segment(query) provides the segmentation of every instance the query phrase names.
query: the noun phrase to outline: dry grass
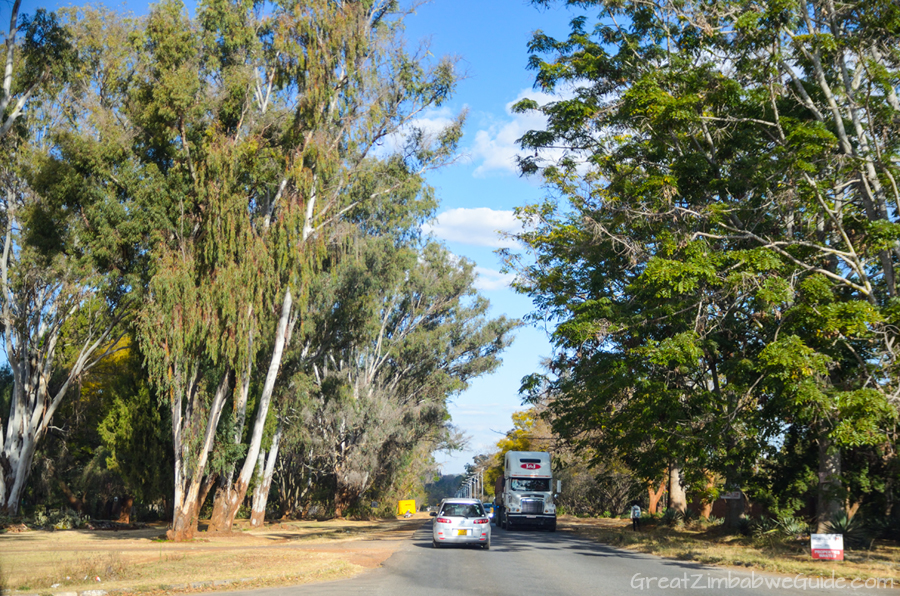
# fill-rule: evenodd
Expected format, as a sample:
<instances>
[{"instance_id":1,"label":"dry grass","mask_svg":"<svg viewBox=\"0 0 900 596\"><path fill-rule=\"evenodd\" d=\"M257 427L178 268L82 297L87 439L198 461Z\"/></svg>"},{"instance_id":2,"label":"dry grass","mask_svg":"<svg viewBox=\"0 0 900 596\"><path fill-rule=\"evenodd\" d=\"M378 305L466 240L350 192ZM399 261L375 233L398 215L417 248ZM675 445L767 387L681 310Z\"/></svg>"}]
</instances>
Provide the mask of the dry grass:
<instances>
[{"instance_id":1,"label":"dry grass","mask_svg":"<svg viewBox=\"0 0 900 596\"><path fill-rule=\"evenodd\" d=\"M630 520L606 519L580 519L567 516L560 519L560 527L606 544L675 559L729 567L740 567L793 575L802 574L809 576L856 578L882 578L900 581L900 545L894 542L878 541L871 551L845 551L845 561L821 561L811 559L808 540L799 541L783 540L769 536L759 539L725 534L720 527L709 528L696 524L685 527L672 528L645 524L640 532L632 532Z\"/></svg>"},{"instance_id":2,"label":"dry grass","mask_svg":"<svg viewBox=\"0 0 900 596\"><path fill-rule=\"evenodd\" d=\"M189 584L221 580L246 581L242 587L289 585L351 577L382 562L422 523L422 518L409 520L356 522L347 521L275 523L251 532L244 524L228 535L202 534L192 542L176 543L162 540L165 529L161 527L119 532L78 530L48 532L38 531L0 535L0 588L31 593L47 593L98 588L131 592L155 592L177 585L179 591L204 591L214 588Z\"/></svg>"}]
</instances>

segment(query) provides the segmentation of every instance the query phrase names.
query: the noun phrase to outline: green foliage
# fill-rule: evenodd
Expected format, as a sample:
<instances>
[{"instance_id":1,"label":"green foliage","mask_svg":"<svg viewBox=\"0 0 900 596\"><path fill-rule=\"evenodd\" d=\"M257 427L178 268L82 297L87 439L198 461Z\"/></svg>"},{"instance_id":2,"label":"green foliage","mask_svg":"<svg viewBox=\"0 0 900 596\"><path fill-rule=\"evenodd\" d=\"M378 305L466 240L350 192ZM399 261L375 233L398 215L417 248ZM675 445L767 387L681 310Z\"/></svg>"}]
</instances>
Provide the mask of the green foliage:
<instances>
[{"instance_id":1,"label":"green foliage","mask_svg":"<svg viewBox=\"0 0 900 596\"><path fill-rule=\"evenodd\" d=\"M532 320L551 324L556 351L547 374L522 383L527 400L545 394L556 433L586 452L620 453L639 476L651 481L672 461L684 461L687 485L701 485L704 470L767 500L779 511L796 511L816 484L816 443L826 447L820 453L869 460L885 445L895 445L897 373L896 205L898 164L876 157L900 150L893 90L897 75L896 20L874 6L837 12L830 3L660 2L589 2L575 4L597 12L596 27L583 16L572 21L569 36L557 39L537 32L529 47L537 86L547 91L570 85L578 92L543 104L525 98L514 109L546 117L547 127L522 135L522 172L542 174L550 190L546 202L520 208L522 254L506 253L508 267L518 274L516 289L534 300ZM831 493L874 501L872 466L821 481ZM861 117L856 100L864 94L878 105ZM861 23L879 22L878 35Z\"/></svg>"},{"instance_id":2,"label":"green foliage","mask_svg":"<svg viewBox=\"0 0 900 596\"><path fill-rule=\"evenodd\" d=\"M26 519L26 524L32 525L36 528L61 530L78 529L85 527L90 521L90 517L85 517L70 509L47 509L41 505L35 508L30 520Z\"/></svg>"},{"instance_id":3,"label":"green foliage","mask_svg":"<svg viewBox=\"0 0 900 596\"><path fill-rule=\"evenodd\" d=\"M849 517L846 512L841 511L826 523L826 527L827 533L838 534L843 535L844 544L846 548L850 550L859 549L867 549L871 548L872 542L872 537L868 527L861 516L857 516Z\"/></svg>"},{"instance_id":4,"label":"green foliage","mask_svg":"<svg viewBox=\"0 0 900 596\"><path fill-rule=\"evenodd\" d=\"M798 539L805 534L809 534L808 525L805 521L789 516L782 516L777 519L776 524L777 530L784 536L788 538Z\"/></svg>"},{"instance_id":5,"label":"green foliage","mask_svg":"<svg viewBox=\"0 0 900 596\"><path fill-rule=\"evenodd\" d=\"M168 408L161 404L147 382L146 373L141 367L140 356L129 342L119 352L90 374L83 386L83 391L99 393L103 396L105 414L97 426L100 442L107 451L106 468L121 478L124 492L135 497L136 501L151 502L165 498L172 489L172 446Z\"/></svg>"},{"instance_id":6,"label":"green foliage","mask_svg":"<svg viewBox=\"0 0 900 596\"><path fill-rule=\"evenodd\" d=\"M391 211L397 218L374 226L354 219L339 243L329 248L321 272L309 285L309 307L296 344L300 347L286 356L287 368L293 372L291 387L284 389L283 402L298 407L300 423L290 430L282 450L292 461L303 462L304 472L290 484L305 480L328 486L342 514L352 510L353 515L382 515L366 508L365 501L394 502L400 499L425 497L423 477L434 467L431 450L454 447L453 429L448 425L447 399L466 388L470 380L495 368L517 322L486 317L489 303L475 292L473 264L450 255L444 248L408 232L417 208L411 203L406 214L398 205ZM284 495L290 509L303 505Z\"/></svg>"},{"instance_id":7,"label":"green foliage","mask_svg":"<svg viewBox=\"0 0 900 596\"><path fill-rule=\"evenodd\" d=\"M667 526L674 526L681 525L685 520L684 513L679 510L671 508L667 508L660 518L660 523Z\"/></svg>"}]
</instances>

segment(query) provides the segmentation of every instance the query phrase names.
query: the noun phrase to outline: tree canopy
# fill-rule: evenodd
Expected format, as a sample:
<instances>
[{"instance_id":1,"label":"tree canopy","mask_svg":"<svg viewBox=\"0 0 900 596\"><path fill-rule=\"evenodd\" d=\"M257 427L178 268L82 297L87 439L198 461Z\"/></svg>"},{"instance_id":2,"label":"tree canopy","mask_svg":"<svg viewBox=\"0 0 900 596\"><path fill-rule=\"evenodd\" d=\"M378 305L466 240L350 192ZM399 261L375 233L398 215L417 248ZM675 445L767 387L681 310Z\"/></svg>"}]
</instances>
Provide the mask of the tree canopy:
<instances>
[{"instance_id":1,"label":"tree canopy","mask_svg":"<svg viewBox=\"0 0 900 596\"><path fill-rule=\"evenodd\" d=\"M515 109L545 114L548 126L522 136L522 171L542 173L552 195L545 203L521 208L519 217L531 228L518 236L534 257L509 254L508 265L520 273L519 290L536 300L535 318L556 321L553 335L558 351L551 368L557 430L604 453L619 453L649 481L670 463L685 463L685 483L701 483L708 473L720 474L727 489L752 493L758 464L777 465L785 438L796 432L819 446L820 523L849 499L840 465L841 450L879 449L895 442L898 395L895 349L897 213L897 22L898 14L886 4L822 2L567 2L596 14L596 25L583 16L573 20L569 37L558 40L537 32L529 48L538 87L563 96L544 105L525 99ZM526 392L542 380L536 376L525 383ZM548 149L564 152L556 161Z\"/></svg>"}]
</instances>

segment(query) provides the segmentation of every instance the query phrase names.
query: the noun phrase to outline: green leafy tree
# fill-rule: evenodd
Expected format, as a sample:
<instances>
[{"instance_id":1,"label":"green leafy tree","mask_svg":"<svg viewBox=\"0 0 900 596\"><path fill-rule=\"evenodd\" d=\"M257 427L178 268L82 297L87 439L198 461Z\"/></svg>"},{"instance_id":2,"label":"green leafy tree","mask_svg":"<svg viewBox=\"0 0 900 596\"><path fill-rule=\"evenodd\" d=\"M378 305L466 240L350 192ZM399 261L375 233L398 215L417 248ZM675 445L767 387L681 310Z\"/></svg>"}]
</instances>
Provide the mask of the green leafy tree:
<instances>
[{"instance_id":1,"label":"green leafy tree","mask_svg":"<svg viewBox=\"0 0 900 596\"><path fill-rule=\"evenodd\" d=\"M897 405L893 322L897 241L896 139L896 11L880 4L816 2L598 2L567 2L598 12L598 26L588 29L586 17L575 18L569 38L558 41L538 32L531 45L538 84L548 91L571 85L571 97L543 105L525 99L516 109L539 111L549 119L546 129L525 134L521 145L532 154L521 161L524 172L540 171L564 201L522 209L523 220L535 226L520 237L536 253L535 263L509 261L524 274L520 289L536 298L539 317L558 319L555 335L560 351L554 370L562 398L556 401L558 427L574 437L598 425L603 432L586 441L621 448L637 471L649 475L663 465L689 463L687 483L709 470L721 475L729 489L747 488L753 465L790 424L814 425L819 447L819 522L824 523L840 504L840 449L883 440ZM561 147L564 157L549 163L547 149Z\"/></svg>"},{"instance_id":2,"label":"green leafy tree","mask_svg":"<svg viewBox=\"0 0 900 596\"><path fill-rule=\"evenodd\" d=\"M101 392L104 400L105 415L96 427L107 456L105 462L107 469L121 478L124 496L145 504L168 501L172 496L174 466L168 406L157 398L141 365L141 354L130 341L128 346L111 357L93 371L90 384L83 387L83 391Z\"/></svg>"},{"instance_id":3,"label":"green leafy tree","mask_svg":"<svg viewBox=\"0 0 900 596\"><path fill-rule=\"evenodd\" d=\"M69 33L54 14L40 9L32 15L20 14L20 1L12 3L9 31L4 42L4 71L0 95L0 183L2 187L2 253L0 257L0 314L5 354L13 376L12 393L0 446L0 508L16 515L32 469L35 451L49 430L54 417L82 374L102 360L122 329L120 323L135 312L128 290L136 286L135 267L140 261L132 248L138 240L135 229L124 224L138 209L114 190L98 182L84 162L68 160L74 154L70 136L79 125L89 128L88 109L77 102L77 74L81 58ZM108 167L107 155L97 152L98 163ZM95 150L103 141L95 139Z\"/></svg>"},{"instance_id":4,"label":"green leafy tree","mask_svg":"<svg viewBox=\"0 0 900 596\"><path fill-rule=\"evenodd\" d=\"M308 450L307 463L334 482L333 504L336 516L343 515L364 493L377 486L390 486L409 463L408 456L424 443L437 447L448 439L446 399L466 388L470 380L494 369L516 323L503 318L487 319L488 302L475 293L473 264L453 258L444 248L428 242L420 247L396 244L390 235L359 238L349 249L356 258L343 258L335 273L315 290L317 309L311 312L303 343L298 346L298 371L313 383L303 399L296 402L305 432L293 449Z\"/></svg>"},{"instance_id":5,"label":"green leafy tree","mask_svg":"<svg viewBox=\"0 0 900 596\"><path fill-rule=\"evenodd\" d=\"M216 1L202 3L193 22L178 1L156 5L146 19L132 22L102 11L78 10L72 18L79 40L93 52L84 73L84 94L104 117L130 176L123 180L116 171L103 172L106 182L134 195L153 198L145 211L156 220L144 239L150 256L147 287L138 333L152 382L170 401L175 455L174 539L189 538L196 529L198 511L208 492L217 487L212 529L227 530L248 490L258 464L281 363L295 325L302 316L308 280L314 277L332 228L357 206L419 184L421 173L450 159L460 123L436 137L416 133L413 120L424 108L440 104L453 87L453 64L441 60L430 68L398 49L399 17L394 2L342 2L303 0L265 4ZM215 451L216 466L209 468L227 403L230 447ZM375 149L402 131L407 142L383 156Z\"/></svg>"}]
</instances>

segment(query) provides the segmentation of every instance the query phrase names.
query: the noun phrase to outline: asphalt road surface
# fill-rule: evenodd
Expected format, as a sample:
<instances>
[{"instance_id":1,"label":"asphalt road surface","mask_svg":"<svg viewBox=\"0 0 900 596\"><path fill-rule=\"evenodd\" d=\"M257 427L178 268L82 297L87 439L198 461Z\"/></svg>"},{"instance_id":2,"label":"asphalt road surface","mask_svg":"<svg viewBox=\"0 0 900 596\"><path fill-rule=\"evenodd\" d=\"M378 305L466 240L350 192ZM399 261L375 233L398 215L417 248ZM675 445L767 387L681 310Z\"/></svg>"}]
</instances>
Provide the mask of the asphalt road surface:
<instances>
[{"instance_id":1,"label":"asphalt road surface","mask_svg":"<svg viewBox=\"0 0 900 596\"><path fill-rule=\"evenodd\" d=\"M566 532L551 533L537 530L505 531L493 526L492 546L489 552L473 547L454 547L432 548L430 521L416 532L413 538L384 563L383 567L348 580L294 587L237 592L231 596L335 596L339 595L394 596L457 596L470 595L511 596L589 596L663 594L671 596L725 594L729 595L872 594L900 594L900 590L882 587L875 589L856 589L847 582L842 588L818 585L822 580L792 576L785 589L785 576L721 569L688 562L674 561L607 547Z\"/></svg>"}]
</instances>

